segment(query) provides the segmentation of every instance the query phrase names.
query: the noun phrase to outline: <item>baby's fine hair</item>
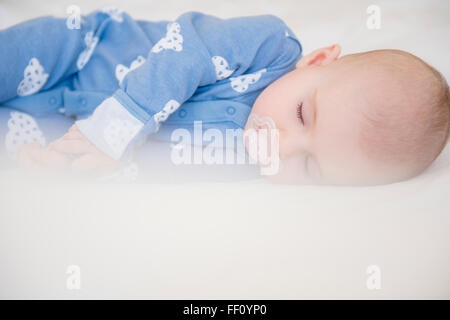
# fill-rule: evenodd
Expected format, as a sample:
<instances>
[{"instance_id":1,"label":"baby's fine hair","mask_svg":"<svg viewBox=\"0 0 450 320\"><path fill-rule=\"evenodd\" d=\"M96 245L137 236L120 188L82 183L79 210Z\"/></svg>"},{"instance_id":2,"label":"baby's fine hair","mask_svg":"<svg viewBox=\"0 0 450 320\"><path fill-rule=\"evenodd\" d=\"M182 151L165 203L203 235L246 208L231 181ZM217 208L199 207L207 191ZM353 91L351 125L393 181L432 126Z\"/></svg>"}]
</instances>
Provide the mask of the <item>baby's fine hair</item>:
<instances>
[{"instance_id":1,"label":"baby's fine hair","mask_svg":"<svg viewBox=\"0 0 450 320\"><path fill-rule=\"evenodd\" d=\"M444 148L449 138L450 128L450 100L449 87L445 78L441 73L421 59L409 53L399 50L377 50L357 54L356 59L367 59L375 73L380 71L382 81L386 82L386 99L384 99L385 92L378 92L378 96L384 96L367 107L364 113L365 119L361 134L361 145L368 155L389 164L405 165L412 164L413 170L409 175L415 175L420 173L434 161Z\"/></svg>"}]
</instances>

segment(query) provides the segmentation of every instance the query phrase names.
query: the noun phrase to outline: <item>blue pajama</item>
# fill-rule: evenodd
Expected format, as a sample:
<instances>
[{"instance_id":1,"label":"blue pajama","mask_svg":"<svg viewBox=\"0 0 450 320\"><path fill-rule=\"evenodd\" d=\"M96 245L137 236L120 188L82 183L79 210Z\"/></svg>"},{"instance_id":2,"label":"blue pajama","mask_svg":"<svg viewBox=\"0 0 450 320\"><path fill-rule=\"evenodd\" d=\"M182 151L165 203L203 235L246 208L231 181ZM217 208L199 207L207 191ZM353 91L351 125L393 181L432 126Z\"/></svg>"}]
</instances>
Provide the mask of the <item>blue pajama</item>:
<instances>
[{"instance_id":1,"label":"blue pajama","mask_svg":"<svg viewBox=\"0 0 450 320\"><path fill-rule=\"evenodd\" d=\"M192 129L194 121L202 121L203 129L214 128L221 130L243 128L255 100L265 87L294 68L302 53L300 42L282 20L272 15L268 15L222 19L197 12L189 12L181 15L174 21L138 21L116 9L103 9L82 17L81 29L68 29L64 18L45 17L28 21L0 32L0 105L16 109L35 116L42 116L60 114L77 119L75 123L83 134L100 149L114 159L120 159L138 146L150 136L156 139L169 139L171 131L177 128Z\"/></svg>"}]
</instances>

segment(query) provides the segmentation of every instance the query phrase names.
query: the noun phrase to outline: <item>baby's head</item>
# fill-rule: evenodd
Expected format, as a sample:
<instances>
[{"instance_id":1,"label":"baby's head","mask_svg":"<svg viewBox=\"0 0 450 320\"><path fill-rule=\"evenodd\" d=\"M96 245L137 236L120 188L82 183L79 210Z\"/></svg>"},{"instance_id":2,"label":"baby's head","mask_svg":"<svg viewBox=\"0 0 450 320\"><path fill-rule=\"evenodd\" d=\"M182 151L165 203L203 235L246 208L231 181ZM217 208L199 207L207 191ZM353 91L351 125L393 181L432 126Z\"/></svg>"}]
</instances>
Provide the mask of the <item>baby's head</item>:
<instances>
[{"instance_id":1,"label":"baby's head","mask_svg":"<svg viewBox=\"0 0 450 320\"><path fill-rule=\"evenodd\" d=\"M268 86L259 96L252 109L252 114L272 119L279 132L279 155L281 162L279 173L272 177L278 181L298 183L352 184L380 184L403 180L418 174L428 167L444 148L449 135L450 106L448 84L442 75L417 57L399 50L379 50L349 55L339 58L341 48L337 45L317 50L302 58L295 69ZM246 130L252 126L248 122Z\"/></svg>"}]
</instances>

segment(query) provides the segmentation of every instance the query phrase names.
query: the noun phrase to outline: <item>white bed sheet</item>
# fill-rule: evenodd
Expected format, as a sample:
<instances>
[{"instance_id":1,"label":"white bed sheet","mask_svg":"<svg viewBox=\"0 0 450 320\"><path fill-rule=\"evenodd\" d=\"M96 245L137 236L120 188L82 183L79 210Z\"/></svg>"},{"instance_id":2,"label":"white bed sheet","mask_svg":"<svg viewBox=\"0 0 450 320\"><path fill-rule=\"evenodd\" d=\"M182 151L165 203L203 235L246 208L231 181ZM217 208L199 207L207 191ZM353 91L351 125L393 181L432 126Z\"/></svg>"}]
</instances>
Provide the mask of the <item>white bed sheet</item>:
<instances>
[{"instance_id":1,"label":"white bed sheet","mask_svg":"<svg viewBox=\"0 0 450 320\"><path fill-rule=\"evenodd\" d=\"M276 299L323 298L450 298L450 149L448 145L434 165L422 175L408 181L384 186L357 188L268 185L259 179L237 183L170 183L170 175L167 183L127 184L39 183L27 180L13 172L2 174L0 187L0 298L272 298ZM305 52L336 42L341 44L345 53L388 47L407 50L422 57L449 77L450 1L307 1L291 0L218 1L204 0L180 1L128 1L122 4L117 1L0 1L0 29L39 15L50 14L63 16L68 5L77 4L85 12L107 5L115 5L142 19L172 19L184 11L197 10L225 17L271 13L284 18L303 42ZM366 9L371 4L380 5L382 17L380 30L369 30L365 27ZM66 270L70 264L81 267L81 290L68 290ZM381 290L369 290L366 285L369 265L378 265L381 271Z\"/></svg>"}]
</instances>

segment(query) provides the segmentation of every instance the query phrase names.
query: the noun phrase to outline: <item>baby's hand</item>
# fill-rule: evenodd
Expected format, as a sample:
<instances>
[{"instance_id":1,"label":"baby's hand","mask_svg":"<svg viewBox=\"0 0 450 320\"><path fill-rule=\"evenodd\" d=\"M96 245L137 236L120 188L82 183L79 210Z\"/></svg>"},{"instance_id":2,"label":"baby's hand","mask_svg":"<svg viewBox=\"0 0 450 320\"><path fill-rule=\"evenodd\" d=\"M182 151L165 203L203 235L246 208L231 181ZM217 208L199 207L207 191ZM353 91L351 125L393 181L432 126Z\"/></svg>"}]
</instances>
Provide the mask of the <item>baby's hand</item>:
<instances>
[{"instance_id":1,"label":"baby's hand","mask_svg":"<svg viewBox=\"0 0 450 320\"><path fill-rule=\"evenodd\" d=\"M35 142L21 146L18 151L18 162L20 166L27 169L36 170L46 169L51 170L60 170L67 169L70 165L71 160L68 156L55 151L50 150L42 148L40 144L36 140Z\"/></svg>"},{"instance_id":2,"label":"baby's hand","mask_svg":"<svg viewBox=\"0 0 450 320\"><path fill-rule=\"evenodd\" d=\"M96 169L100 171L109 171L118 167L118 163L101 151L86 138L79 130L76 125L73 125L63 137L51 143L48 148L49 152L56 152L63 155L68 158L75 156L75 159L70 163L69 167L74 170L87 170Z\"/></svg>"}]
</instances>

